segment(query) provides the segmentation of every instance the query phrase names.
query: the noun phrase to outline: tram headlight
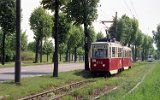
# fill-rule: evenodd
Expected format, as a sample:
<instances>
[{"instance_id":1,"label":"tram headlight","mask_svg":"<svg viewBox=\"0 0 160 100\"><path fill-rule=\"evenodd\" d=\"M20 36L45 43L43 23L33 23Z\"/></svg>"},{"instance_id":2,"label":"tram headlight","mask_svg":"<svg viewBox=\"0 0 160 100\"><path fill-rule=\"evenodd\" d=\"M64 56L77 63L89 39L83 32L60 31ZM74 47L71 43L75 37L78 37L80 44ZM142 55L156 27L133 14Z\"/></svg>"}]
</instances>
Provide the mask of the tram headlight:
<instances>
[{"instance_id":1,"label":"tram headlight","mask_svg":"<svg viewBox=\"0 0 160 100\"><path fill-rule=\"evenodd\" d=\"M94 64L93 66L96 67L98 65Z\"/></svg>"},{"instance_id":2,"label":"tram headlight","mask_svg":"<svg viewBox=\"0 0 160 100\"><path fill-rule=\"evenodd\" d=\"M102 67L105 67L105 64L103 64Z\"/></svg>"}]
</instances>

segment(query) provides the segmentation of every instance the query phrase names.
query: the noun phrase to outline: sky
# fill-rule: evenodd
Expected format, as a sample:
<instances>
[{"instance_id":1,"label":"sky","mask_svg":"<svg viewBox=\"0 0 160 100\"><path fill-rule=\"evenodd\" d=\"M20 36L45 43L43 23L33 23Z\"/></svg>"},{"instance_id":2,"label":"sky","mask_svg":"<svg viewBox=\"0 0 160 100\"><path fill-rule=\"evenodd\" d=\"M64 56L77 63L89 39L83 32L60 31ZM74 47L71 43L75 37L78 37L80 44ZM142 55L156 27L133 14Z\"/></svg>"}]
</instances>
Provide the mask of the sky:
<instances>
[{"instance_id":1,"label":"sky","mask_svg":"<svg viewBox=\"0 0 160 100\"><path fill-rule=\"evenodd\" d=\"M143 33L148 34L146 35L152 36L152 30L156 30L157 25L160 24L160 11L159 13L160 8L159 3L160 5L160 0L100 0L100 2L98 8L98 17L96 21L94 21L93 25L94 27L96 32L102 31L105 35L105 31L104 31L106 27L102 24L101 25L100 21L107 20L112 20L115 15L115 12L119 13L118 14L118 18L125 14L130 17L133 18L135 17L139 22L139 26ZM40 6L40 1L42 0L21 0L22 6L21 4L22 12L22 31L26 31L28 36L28 41L30 42L34 40L33 37L34 36L32 30L30 30L29 17L30 19L31 14L34 10L36 8ZM106 24L107 27L111 26L109 25L111 24Z\"/></svg>"}]
</instances>

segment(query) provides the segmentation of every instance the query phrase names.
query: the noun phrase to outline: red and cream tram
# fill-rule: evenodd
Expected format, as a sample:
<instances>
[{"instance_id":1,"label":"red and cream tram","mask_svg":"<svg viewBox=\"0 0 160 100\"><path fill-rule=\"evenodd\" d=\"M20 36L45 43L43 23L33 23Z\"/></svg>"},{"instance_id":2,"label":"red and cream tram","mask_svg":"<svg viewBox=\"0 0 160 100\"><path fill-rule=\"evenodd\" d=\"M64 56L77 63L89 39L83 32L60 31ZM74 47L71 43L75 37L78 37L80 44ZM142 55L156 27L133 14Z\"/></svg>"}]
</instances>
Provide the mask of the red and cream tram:
<instances>
[{"instance_id":1,"label":"red and cream tram","mask_svg":"<svg viewBox=\"0 0 160 100\"><path fill-rule=\"evenodd\" d=\"M123 46L118 42L94 42L96 43L92 43L91 48L91 56L90 65L90 69L92 73L98 73L96 72L103 73L101 72L108 74L115 74L122 70L127 69L130 67L131 67L131 62L132 64L131 58L132 58L131 56L132 52L131 54L131 49L128 47Z\"/></svg>"}]
</instances>

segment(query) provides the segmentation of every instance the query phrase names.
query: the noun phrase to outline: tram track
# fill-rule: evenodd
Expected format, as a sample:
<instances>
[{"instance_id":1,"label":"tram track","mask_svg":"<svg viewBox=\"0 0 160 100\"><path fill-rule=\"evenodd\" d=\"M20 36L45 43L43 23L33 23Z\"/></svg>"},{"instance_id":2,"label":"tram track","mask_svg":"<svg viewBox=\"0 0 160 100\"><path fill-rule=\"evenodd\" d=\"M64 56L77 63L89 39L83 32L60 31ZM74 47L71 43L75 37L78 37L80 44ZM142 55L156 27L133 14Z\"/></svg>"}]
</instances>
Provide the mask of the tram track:
<instances>
[{"instance_id":1,"label":"tram track","mask_svg":"<svg viewBox=\"0 0 160 100\"><path fill-rule=\"evenodd\" d=\"M83 88L89 84L90 83L94 81L88 80L83 80L85 81L81 81L73 83L72 83L68 85L63 86L55 89L49 90L44 92L29 96L19 99L17 100L47 100L45 99L54 100L60 100L58 99L78 89Z\"/></svg>"}]
</instances>

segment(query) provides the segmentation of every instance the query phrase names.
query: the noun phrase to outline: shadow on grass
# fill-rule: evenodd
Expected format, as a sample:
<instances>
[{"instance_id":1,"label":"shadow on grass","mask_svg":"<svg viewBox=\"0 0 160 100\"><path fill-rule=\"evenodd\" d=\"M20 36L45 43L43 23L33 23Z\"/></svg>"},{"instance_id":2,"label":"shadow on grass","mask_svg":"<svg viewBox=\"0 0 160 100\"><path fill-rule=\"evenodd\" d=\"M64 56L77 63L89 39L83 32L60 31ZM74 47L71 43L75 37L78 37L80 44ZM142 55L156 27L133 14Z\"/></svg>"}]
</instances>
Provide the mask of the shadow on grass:
<instances>
[{"instance_id":1,"label":"shadow on grass","mask_svg":"<svg viewBox=\"0 0 160 100\"><path fill-rule=\"evenodd\" d=\"M74 74L78 76L82 76L84 78L93 78L94 77L91 73L90 71L80 70L82 71L76 71Z\"/></svg>"}]
</instances>

